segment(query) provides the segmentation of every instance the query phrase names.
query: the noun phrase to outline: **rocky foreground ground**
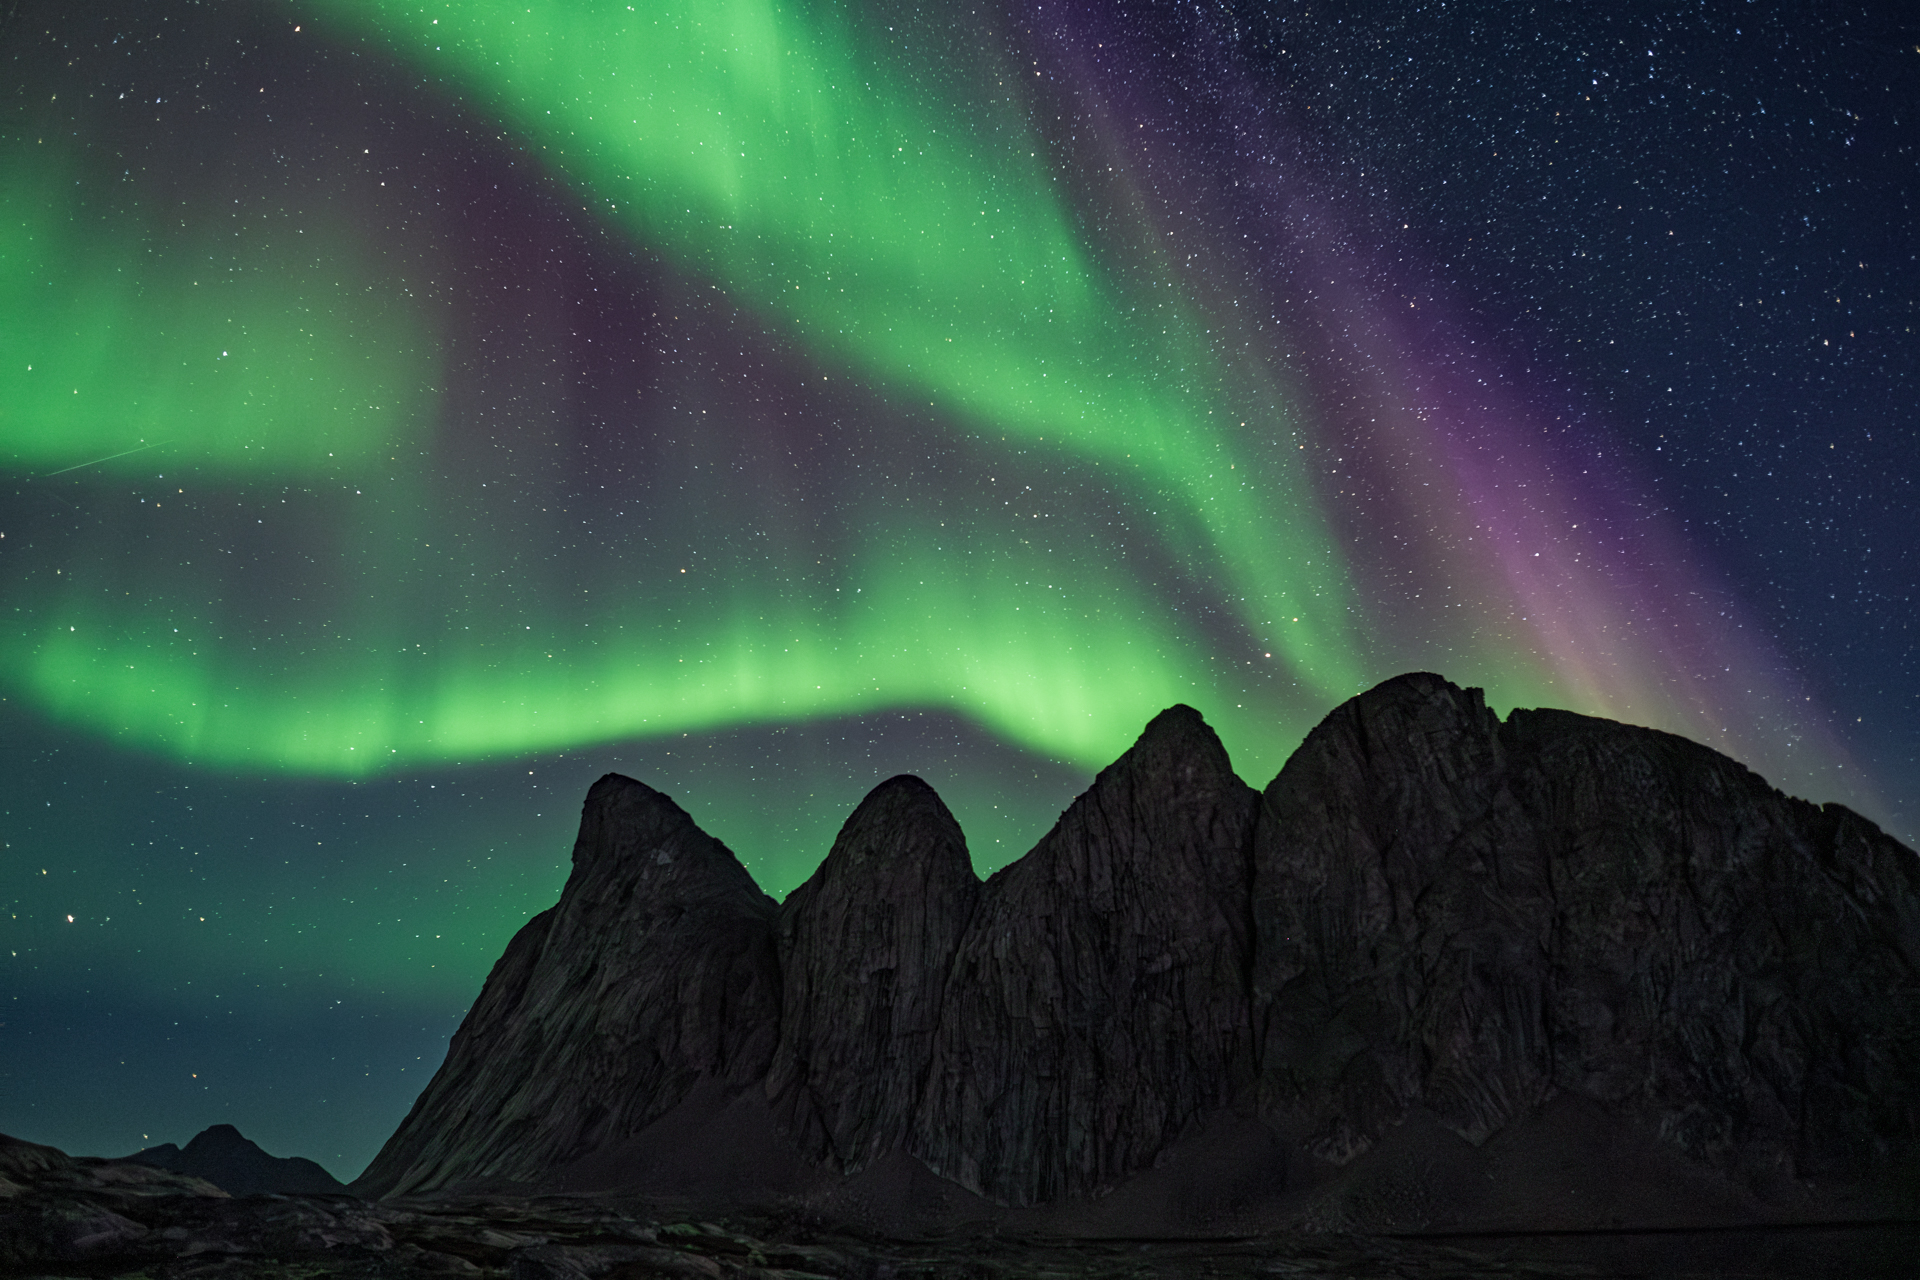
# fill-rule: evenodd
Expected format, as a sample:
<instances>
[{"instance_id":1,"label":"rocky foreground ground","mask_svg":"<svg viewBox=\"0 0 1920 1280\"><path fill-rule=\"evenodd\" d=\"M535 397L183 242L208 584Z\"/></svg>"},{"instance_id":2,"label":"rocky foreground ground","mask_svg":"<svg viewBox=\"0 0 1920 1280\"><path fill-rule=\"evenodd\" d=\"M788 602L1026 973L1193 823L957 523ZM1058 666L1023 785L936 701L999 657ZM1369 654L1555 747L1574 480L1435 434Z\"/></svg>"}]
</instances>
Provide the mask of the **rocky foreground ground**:
<instances>
[{"instance_id":1,"label":"rocky foreground ground","mask_svg":"<svg viewBox=\"0 0 1920 1280\"><path fill-rule=\"evenodd\" d=\"M190 1176L121 1161L75 1159L51 1148L0 1137L0 1275L185 1280L189 1277L510 1277L514 1280L801 1280L810 1276L864 1280L1024 1280L1138 1277L1400 1277L1439 1280L1473 1277L1892 1277L1913 1275L1920 1252L1920 1223L1821 1225L1727 1231L1481 1235L1303 1235L1213 1239L1021 1238L984 1226L914 1240L877 1237L807 1212L767 1211L693 1219L663 1202L604 1197L464 1198L369 1201L350 1196L233 1196Z\"/></svg>"}]
</instances>

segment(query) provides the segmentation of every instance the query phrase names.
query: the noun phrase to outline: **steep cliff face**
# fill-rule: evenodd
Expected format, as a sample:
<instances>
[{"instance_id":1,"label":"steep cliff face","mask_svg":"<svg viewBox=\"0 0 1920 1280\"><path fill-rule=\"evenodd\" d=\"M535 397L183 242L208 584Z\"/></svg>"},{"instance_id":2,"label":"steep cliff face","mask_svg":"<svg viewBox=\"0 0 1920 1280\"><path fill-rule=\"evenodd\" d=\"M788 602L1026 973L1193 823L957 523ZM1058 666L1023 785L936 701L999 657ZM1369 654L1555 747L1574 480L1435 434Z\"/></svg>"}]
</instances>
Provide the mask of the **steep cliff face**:
<instances>
[{"instance_id":1,"label":"steep cliff face","mask_svg":"<svg viewBox=\"0 0 1920 1280\"><path fill-rule=\"evenodd\" d=\"M1164 1212L1210 1222L1224 1196L1271 1224L1581 1226L1779 1213L1837 1189L1892 1187L1920 1153L1920 859L1854 814L1785 798L1733 761L1674 736L1550 710L1493 715L1477 691L1414 674L1387 682L1332 712L1261 795L1243 784L1197 711L1171 708L1081 796L1033 851L980 885L953 817L919 779L895 778L868 795L815 875L776 909L732 856L662 795L612 775L590 792L566 892L509 945L431 1085L355 1189L378 1195L510 1182L542 1186L883 1202L910 1185L959 1212L1080 1203L1137 1178L1107 1205L1206 1205Z\"/></svg>"},{"instance_id":2,"label":"steep cliff face","mask_svg":"<svg viewBox=\"0 0 1920 1280\"><path fill-rule=\"evenodd\" d=\"M1264 1101L1316 1156L1339 1163L1360 1152L1428 1092L1468 1129L1480 1117L1493 1123L1542 1099L1548 1076L1538 999L1548 965L1552 891L1531 848L1529 831L1498 784L1507 761L1498 719L1477 696L1434 677L1409 675L1341 705L1311 734L1264 793L1254 854L1253 909L1257 930L1252 1013L1260 1031ZM1471 993L1450 1000L1433 991Z\"/></svg>"},{"instance_id":3,"label":"steep cliff face","mask_svg":"<svg viewBox=\"0 0 1920 1280\"><path fill-rule=\"evenodd\" d=\"M951 963L980 891L959 825L931 787L916 777L900 776L881 784L855 809L817 873L788 896L779 913L779 935L784 984L782 1035L765 1087L779 1124L807 1157L840 1172L853 1173L903 1146L923 1090Z\"/></svg>"},{"instance_id":4,"label":"steep cliff face","mask_svg":"<svg viewBox=\"0 0 1920 1280\"><path fill-rule=\"evenodd\" d=\"M1366 1149L1417 1106L1476 1144L1563 1092L1591 1099L1760 1192L1804 1180L1858 1180L1920 1132L1920 866L1911 853L1838 805L1822 809L1781 795L1732 760L1672 735L1555 711L1517 711L1502 725L1473 692L1429 675L1392 680L1336 710L1307 740L1264 794L1254 862L1256 949L1253 1014L1261 1033L1263 1097L1272 1115L1314 1153L1339 1163Z\"/></svg>"},{"instance_id":5,"label":"steep cliff face","mask_svg":"<svg viewBox=\"0 0 1920 1280\"><path fill-rule=\"evenodd\" d=\"M1549 1017L1555 1081L1643 1119L1685 1150L1758 1184L1781 1175L1834 1184L1854 1181L1920 1133L1920 864L1910 852L1840 805L1821 808L1780 794L1739 764L1682 738L1554 711L1516 712L1503 729L1516 761L1509 787L1534 824L1559 905Z\"/></svg>"},{"instance_id":6,"label":"steep cliff face","mask_svg":"<svg viewBox=\"0 0 1920 1280\"><path fill-rule=\"evenodd\" d=\"M629 778L608 774L589 791L569 879L558 905L534 918L511 942L455 1038L443 1066L354 1188L366 1195L406 1194L489 1180L532 1183L637 1132L681 1102L703 1079L744 1087L763 1078L778 1038L780 989L774 930L777 908L724 846L701 831L669 798Z\"/></svg>"},{"instance_id":7,"label":"steep cliff face","mask_svg":"<svg viewBox=\"0 0 1920 1280\"><path fill-rule=\"evenodd\" d=\"M1097 1191L1145 1168L1180 1131L1252 1078L1254 1064L1247 982L1250 965L1249 862L1258 795L1234 774L1220 741L1193 708L1176 707L1155 718L1135 746L1097 778L1034 850L990 879L956 956L934 1045L932 1070L909 1149L942 1176L991 1199L1027 1205Z\"/></svg>"}]
</instances>

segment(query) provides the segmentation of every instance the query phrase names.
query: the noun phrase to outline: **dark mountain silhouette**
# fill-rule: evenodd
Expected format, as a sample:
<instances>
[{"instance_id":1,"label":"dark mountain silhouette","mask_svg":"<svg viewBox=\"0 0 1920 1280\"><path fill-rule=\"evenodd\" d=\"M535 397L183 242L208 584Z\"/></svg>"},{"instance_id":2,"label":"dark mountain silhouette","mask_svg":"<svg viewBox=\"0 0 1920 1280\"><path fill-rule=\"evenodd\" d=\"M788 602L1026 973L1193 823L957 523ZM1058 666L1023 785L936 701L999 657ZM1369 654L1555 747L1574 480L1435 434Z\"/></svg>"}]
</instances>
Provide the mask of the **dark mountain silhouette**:
<instances>
[{"instance_id":1,"label":"dark mountain silhouette","mask_svg":"<svg viewBox=\"0 0 1920 1280\"><path fill-rule=\"evenodd\" d=\"M1258 796L1235 775L1217 738L1191 708L1177 707L1156 717L1132 749L1100 775L1033 851L990 878L954 956L927 1084L904 1148L939 1174L985 1197L1025 1206L1103 1190L1146 1168L1195 1119L1225 1104L1253 1078L1254 1061L1247 995L1252 940L1246 890Z\"/></svg>"},{"instance_id":2,"label":"dark mountain silhouette","mask_svg":"<svg viewBox=\"0 0 1920 1280\"><path fill-rule=\"evenodd\" d=\"M818 872L784 901L778 923L784 989L780 1040L765 1087L781 1126L808 1159L850 1175L905 1143L925 1088L953 959L981 893L959 826L930 786L904 775L878 786L853 813Z\"/></svg>"},{"instance_id":3,"label":"dark mountain silhouette","mask_svg":"<svg viewBox=\"0 0 1920 1280\"><path fill-rule=\"evenodd\" d=\"M537 916L513 939L451 1044L446 1062L360 1183L381 1193L426 1191L474 1181L538 1184L646 1129L695 1093L734 1095L763 1081L778 1041L782 991L774 937L778 908L725 847L702 831L669 798L631 779L609 774L590 789L568 883L559 904Z\"/></svg>"},{"instance_id":4,"label":"dark mountain silhouette","mask_svg":"<svg viewBox=\"0 0 1920 1280\"><path fill-rule=\"evenodd\" d=\"M1333 711L1261 794L1237 779L1216 736L1190 707L1163 712L1027 856L979 884L954 819L924 782L896 777L861 803L816 874L779 907L666 796L613 774L590 790L567 888L509 944L432 1083L354 1188L366 1194L619 1189L734 1204L797 1200L887 1227L989 1217L1037 1230L1140 1235L1187 1229L1573 1227L1760 1221L1910 1212L1920 1200L1920 861L1855 813L1787 798L1730 759L1673 735L1550 710L1496 717L1474 691L1422 673L1389 681Z\"/></svg>"},{"instance_id":5,"label":"dark mountain silhouette","mask_svg":"<svg viewBox=\"0 0 1920 1280\"><path fill-rule=\"evenodd\" d=\"M233 1195L272 1194L344 1194L348 1189L316 1162L302 1157L279 1158L268 1154L231 1125L218 1124L201 1131L183 1148L171 1143L146 1148L123 1159L201 1179Z\"/></svg>"}]
</instances>

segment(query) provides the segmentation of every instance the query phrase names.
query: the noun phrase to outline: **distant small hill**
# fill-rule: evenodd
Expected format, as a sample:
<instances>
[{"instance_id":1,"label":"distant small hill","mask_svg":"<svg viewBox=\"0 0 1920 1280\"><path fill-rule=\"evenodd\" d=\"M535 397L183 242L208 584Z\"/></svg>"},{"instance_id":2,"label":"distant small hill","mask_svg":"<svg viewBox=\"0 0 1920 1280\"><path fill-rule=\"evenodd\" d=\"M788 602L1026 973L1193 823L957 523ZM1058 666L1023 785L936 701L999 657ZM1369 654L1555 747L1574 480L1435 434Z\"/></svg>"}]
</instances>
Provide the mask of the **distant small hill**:
<instances>
[{"instance_id":1,"label":"distant small hill","mask_svg":"<svg viewBox=\"0 0 1920 1280\"><path fill-rule=\"evenodd\" d=\"M348 1194L347 1188L315 1161L299 1157L278 1158L268 1154L231 1125L221 1124L204 1129L183 1148L169 1142L134 1153L124 1159L204 1179L233 1195L271 1194Z\"/></svg>"}]
</instances>

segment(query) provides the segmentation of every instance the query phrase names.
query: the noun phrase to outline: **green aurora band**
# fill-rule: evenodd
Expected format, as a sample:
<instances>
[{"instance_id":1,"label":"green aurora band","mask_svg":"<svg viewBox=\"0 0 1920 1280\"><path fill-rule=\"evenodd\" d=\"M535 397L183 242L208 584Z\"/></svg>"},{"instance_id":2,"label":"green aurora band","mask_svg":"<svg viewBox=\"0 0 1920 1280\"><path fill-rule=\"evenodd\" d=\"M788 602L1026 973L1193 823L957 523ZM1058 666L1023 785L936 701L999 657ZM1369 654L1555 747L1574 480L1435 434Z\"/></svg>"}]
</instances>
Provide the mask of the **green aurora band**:
<instances>
[{"instance_id":1,"label":"green aurora band","mask_svg":"<svg viewBox=\"0 0 1920 1280\"><path fill-rule=\"evenodd\" d=\"M321 9L373 32L396 54L475 89L493 114L552 153L554 166L607 204L607 215L758 307L783 315L811 342L843 355L863 377L903 395L930 392L986 429L1013 434L1147 477L1187 518L1166 525L1175 538L1196 525L1207 541L1187 552L1215 563L1261 629L1284 627L1285 652L1315 689L1339 696L1358 686L1347 617L1348 591L1306 479L1280 450L1256 491L1223 475L1254 464L1222 428L1234 407L1219 393L1225 379L1194 317L1179 302L1130 300L1102 276L1077 239L1037 140L1018 134L994 156L979 156L913 103L926 100L858 50L849 31L762 0L722 3L388 4L370 0L332 0Z\"/></svg>"},{"instance_id":2,"label":"green aurora band","mask_svg":"<svg viewBox=\"0 0 1920 1280\"><path fill-rule=\"evenodd\" d=\"M195 202L190 229L166 225L154 202L101 207L84 165L43 138L26 138L0 150L0 316L12 317L0 377L0 461L31 474L98 464L150 475L156 459L134 454L164 448L163 457L240 475L285 476L336 473L384 453L427 408L420 349L432 347L431 317L381 280L343 219L322 217L282 237L238 240L212 210L246 184L231 181Z\"/></svg>"},{"instance_id":3,"label":"green aurora band","mask_svg":"<svg viewBox=\"0 0 1920 1280\"><path fill-rule=\"evenodd\" d=\"M3 383L0 446L20 470L151 474L151 456L108 456L158 442L172 461L263 503L266 481L338 477L340 494L307 496L305 520L336 553L314 582L298 640L237 616L218 566L168 563L166 590L143 584L138 555L110 545L15 590L41 624L8 659L34 703L60 718L204 763L340 775L725 725L913 706L953 707L1027 748L1088 765L1111 758L1154 710L1180 699L1217 709L1237 698L1198 639L1116 563L1114 546L1050 531L1047 540L979 519L962 539L942 521L894 510L830 581L733 565L715 594L693 599L645 584L581 611L601 582L553 589L552 626L525 626L528 583L445 603L442 617L395 621L392 601L419 595L425 570L398 568L384 548L440 543L429 484L408 469L433 398L435 313L382 281L338 210L276 240L207 282L193 227L156 260L136 216L89 227L49 194L68 183L59 164L11 156L0 301L54 317ZM339 0L321 11L470 90L595 201L598 216L799 333L830 369L1064 466L1095 467L1131 496L1189 575L1217 586L1250 650L1270 650L1314 703L1359 689L1350 588L1270 387L1233 389L1202 322L1165 278L1128 289L1079 242L1039 143L1021 134L988 155L940 127L917 92L840 28L758 0L715 6L594 4L406 6ZM470 541L463 552L419 553L442 573L498 581L516 558ZM366 522L339 495L381 483L386 514Z\"/></svg>"}]
</instances>

